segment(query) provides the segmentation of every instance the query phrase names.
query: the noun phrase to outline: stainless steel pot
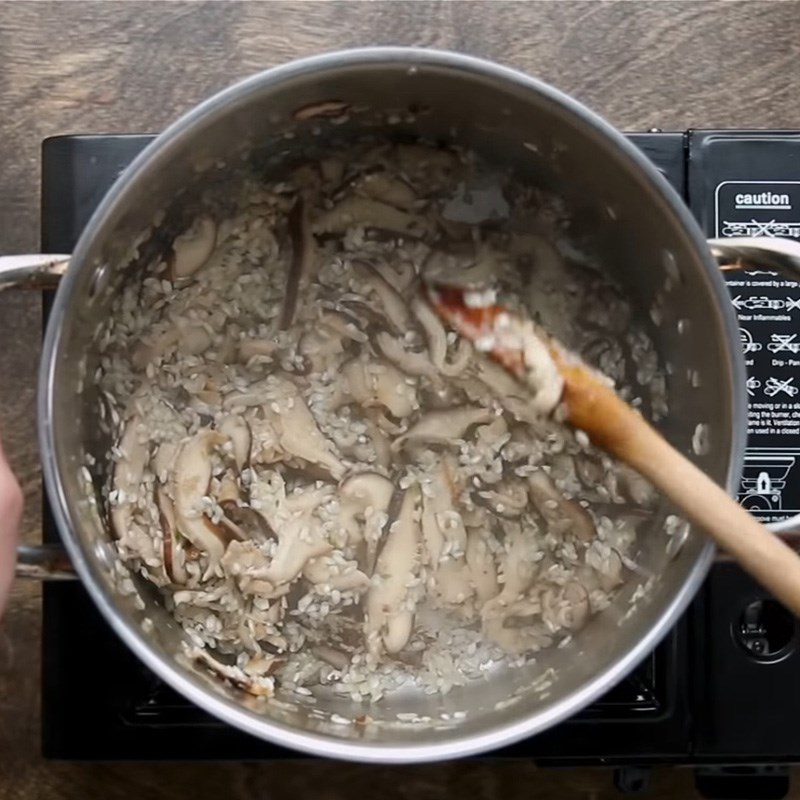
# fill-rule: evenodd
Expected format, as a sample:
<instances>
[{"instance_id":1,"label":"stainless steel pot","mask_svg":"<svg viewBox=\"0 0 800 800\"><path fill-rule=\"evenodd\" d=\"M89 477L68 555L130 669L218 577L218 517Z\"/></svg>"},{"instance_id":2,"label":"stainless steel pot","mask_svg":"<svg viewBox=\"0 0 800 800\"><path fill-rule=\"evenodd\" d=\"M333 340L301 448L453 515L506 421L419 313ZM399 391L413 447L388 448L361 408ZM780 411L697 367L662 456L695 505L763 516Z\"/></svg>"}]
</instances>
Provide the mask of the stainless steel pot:
<instances>
[{"instance_id":1,"label":"stainless steel pot","mask_svg":"<svg viewBox=\"0 0 800 800\"><path fill-rule=\"evenodd\" d=\"M87 451L101 459L109 444L98 438L95 416L93 331L108 315L111 301L123 282L138 280L150 253L166 248L202 189L213 191L226 171L251 157L278 174L282 161L370 131L395 136L417 135L464 144L561 193L573 213L577 242L623 286L644 318L656 295L666 292L663 323L650 331L660 351L674 367L668 389L671 413L662 430L677 447L689 453L697 424L709 425L711 449L696 461L731 492L738 486L747 423L744 372L736 321L714 258L686 207L643 155L606 123L570 98L518 72L462 55L413 49L369 49L319 56L265 72L222 92L188 113L153 142L122 175L93 216L68 263L48 324L39 389L39 432L47 491L66 548L77 573L113 629L154 672L196 704L229 723L262 738L319 755L365 761L421 762L487 751L541 731L578 711L614 685L656 645L686 606L703 579L713 557L713 547L700 533L686 532L682 547L669 550L659 526L640 537L642 574L566 648L542 652L536 663L521 669L499 669L480 682L454 690L443 698L406 694L369 707L323 694L312 703L290 696L261 705L201 672L181 656L182 634L149 586L140 586L140 597L120 597L112 583L114 553L105 521L79 475ZM39 257L0 264L0 285L46 283L64 270L66 259ZM744 262L752 252L724 241L713 244L721 261ZM782 268L798 268L800 248L779 258L773 249L754 258L771 258ZM427 725L398 720L410 711L432 720ZM347 118L328 119L326 112L348 106ZM374 720L368 724L339 724L366 714ZM535 681L552 668L547 690ZM632 605L639 584L648 585L644 597ZM689 381L689 370L700 376L699 388Z\"/></svg>"}]
</instances>

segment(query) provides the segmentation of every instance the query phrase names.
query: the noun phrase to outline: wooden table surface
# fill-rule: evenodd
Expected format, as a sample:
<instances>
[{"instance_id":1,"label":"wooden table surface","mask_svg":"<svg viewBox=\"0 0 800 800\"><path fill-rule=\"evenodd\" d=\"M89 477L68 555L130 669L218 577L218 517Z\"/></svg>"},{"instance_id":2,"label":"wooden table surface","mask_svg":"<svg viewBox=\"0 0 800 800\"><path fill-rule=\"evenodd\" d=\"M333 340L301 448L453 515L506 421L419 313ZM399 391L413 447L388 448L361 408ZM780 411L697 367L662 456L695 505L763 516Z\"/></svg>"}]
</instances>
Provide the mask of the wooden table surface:
<instances>
[{"instance_id":1,"label":"wooden table surface","mask_svg":"<svg viewBox=\"0 0 800 800\"><path fill-rule=\"evenodd\" d=\"M457 49L521 68L572 94L625 130L722 126L800 128L800 9L797 2L384 2L2 2L0 12L0 253L37 250L40 140L65 133L156 132L201 99L248 74L293 58L332 49L377 44L402 44ZM531 765L478 762L408 769L323 764L129 765L54 764L39 756L39 671L40 597L37 585L18 585L0 632L0 797L10 800L85 798L219 798L224 791L232 798L347 798L380 793L387 798L598 798L615 796L607 773L601 771L537 772ZM34 425L35 378L41 323L39 297L8 293L0 296L0 419L10 458L26 492L25 537L36 542L40 523L41 481ZM663 771L655 774L654 791L660 797L693 796L687 771Z\"/></svg>"}]
</instances>

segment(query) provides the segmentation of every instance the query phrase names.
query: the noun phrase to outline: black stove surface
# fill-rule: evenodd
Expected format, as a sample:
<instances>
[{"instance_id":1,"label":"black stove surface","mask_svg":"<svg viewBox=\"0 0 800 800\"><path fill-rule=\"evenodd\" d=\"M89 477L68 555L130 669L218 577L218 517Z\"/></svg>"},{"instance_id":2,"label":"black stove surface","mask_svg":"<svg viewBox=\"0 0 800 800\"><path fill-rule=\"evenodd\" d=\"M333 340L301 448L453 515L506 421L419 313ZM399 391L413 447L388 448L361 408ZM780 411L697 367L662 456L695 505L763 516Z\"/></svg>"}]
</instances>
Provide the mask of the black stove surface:
<instances>
[{"instance_id":1,"label":"black stove surface","mask_svg":"<svg viewBox=\"0 0 800 800\"><path fill-rule=\"evenodd\" d=\"M732 563L717 563L693 606L663 642L629 677L585 711L542 735L497 752L497 756L527 757L554 764L781 764L800 761L800 685L798 635L794 621ZM130 653L106 625L80 584L53 583L45 586L43 652L43 752L46 757L66 759L259 759L293 757L297 754L238 732L204 713L162 683ZM800 236L800 135L789 133L656 133L630 135L690 206L709 235L755 234ZM800 313L800 291L773 280L774 286L741 282L730 289L740 317L749 315L743 341L750 370L751 410L749 447L740 501L766 519L779 518L800 507L800 412L790 363L775 366L773 356L797 357L790 331ZM152 136L61 136L44 141L42 156L42 252L70 252L91 213L114 180ZM45 507L45 540L57 540L54 523Z\"/></svg>"}]
</instances>

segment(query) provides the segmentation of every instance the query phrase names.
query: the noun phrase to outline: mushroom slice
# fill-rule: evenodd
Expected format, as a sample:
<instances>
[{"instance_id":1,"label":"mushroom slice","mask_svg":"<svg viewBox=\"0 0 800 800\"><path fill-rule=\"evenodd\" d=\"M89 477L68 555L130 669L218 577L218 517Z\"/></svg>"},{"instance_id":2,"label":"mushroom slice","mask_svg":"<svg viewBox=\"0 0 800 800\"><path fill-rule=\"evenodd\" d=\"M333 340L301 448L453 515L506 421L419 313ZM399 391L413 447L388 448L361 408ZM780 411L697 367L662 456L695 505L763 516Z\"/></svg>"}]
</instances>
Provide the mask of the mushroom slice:
<instances>
[{"instance_id":1,"label":"mushroom slice","mask_svg":"<svg viewBox=\"0 0 800 800\"><path fill-rule=\"evenodd\" d=\"M538 571L536 557L537 550L534 537L535 531L529 531L516 522L504 522L502 523L505 533L505 552L503 558L503 574L504 580L501 595L497 598L500 603L507 606L514 602L530 588Z\"/></svg>"},{"instance_id":2,"label":"mushroom slice","mask_svg":"<svg viewBox=\"0 0 800 800\"><path fill-rule=\"evenodd\" d=\"M436 384L442 381L439 373L431 362L427 354L409 351L404 348L402 341L393 337L387 331L380 331L375 338L378 347L386 358L405 373L412 376L424 376Z\"/></svg>"},{"instance_id":3,"label":"mushroom slice","mask_svg":"<svg viewBox=\"0 0 800 800\"><path fill-rule=\"evenodd\" d=\"M508 430L508 426L505 420L502 416L495 416L490 423L477 427L475 439L477 445L488 450L498 449L504 445L511 437Z\"/></svg>"},{"instance_id":4,"label":"mushroom slice","mask_svg":"<svg viewBox=\"0 0 800 800\"><path fill-rule=\"evenodd\" d=\"M343 570L339 564L332 564L326 556L322 556L308 560L303 568L303 576L314 585L324 584L337 591L366 591L370 583L370 579L365 573L358 569L355 562L349 562Z\"/></svg>"},{"instance_id":5,"label":"mushroom slice","mask_svg":"<svg viewBox=\"0 0 800 800\"><path fill-rule=\"evenodd\" d=\"M274 693L274 680L268 676L259 676L249 675L237 666L224 664L211 656L207 651L197 647L187 648L187 656L203 666L213 674L248 694L261 698L271 697Z\"/></svg>"},{"instance_id":6,"label":"mushroom slice","mask_svg":"<svg viewBox=\"0 0 800 800\"><path fill-rule=\"evenodd\" d=\"M248 423L243 417L235 415L228 415L218 423L217 430L231 441L233 457L239 473L248 465L251 445L251 432Z\"/></svg>"},{"instance_id":7,"label":"mushroom slice","mask_svg":"<svg viewBox=\"0 0 800 800\"><path fill-rule=\"evenodd\" d=\"M530 392L523 387L504 367L484 357L472 358L477 378L489 389L493 396L497 398L504 408L508 411L518 420L528 425L541 425L542 415L530 401Z\"/></svg>"},{"instance_id":8,"label":"mushroom slice","mask_svg":"<svg viewBox=\"0 0 800 800\"><path fill-rule=\"evenodd\" d=\"M145 467L149 458L149 444L140 441L138 429L143 422L138 415L134 415L127 422L117 448L119 456L115 464L113 475L113 489L116 493L110 514L112 528L117 538L122 539L130 528L134 505L141 487Z\"/></svg>"},{"instance_id":9,"label":"mushroom slice","mask_svg":"<svg viewBox=\"0 0 800 800\"><path fill-rule=\"evenodd\" d=\"M369 362L362 358L350 360L342 369L342 374L347 383L349 394L354 400L366 408L380 406L386 408L395 418L400 419L407 417L419 406L414 386L408 384L405 376L396 368L390 364Z\"/></svg>"},{"instance_id":10,"label":"mushroom slice","mask_svg":"<svg viewBox=\"0 0 800 800\"><path fill-rule=\"evenodd\" d=\"M411 309L425 331L431 360L436 369L443 374L450 377L455 377L465 370L469 364L472 356L473 350L471 343L465 338L459 338L458 350L452 363L447 362L447 334L439 317L433 310L429 303L418 297L411 303Z\"/></svg>"},{"instance_id":11,"label":"mushroom slice","mask_svg":"<svg viewBox=\"0 0 800 800\"><path fill-rule=\"evenodd\" d=\"M526 509L529 501L527 488L525 483L522 479L506 478L490 490L477 491L478 498L500 516L509 517L519 517ZM476 503L480 501L476 499Z\"/></svg>"},{"instance_id":12,"label":"mushroom slice","mask_svg":"<svg viewBox=\"0 0 800 800\"><path fill-rule=\"evenodd\" d=\"M461 558L465 552L467 536L462 517L453 507L453 501L459 490L453 484L451 476L456 471L450 459L443 459L433 472L423 492L422 503L422 521L423 540L426 546L429 562L435 570L439 564L446 559Z\"/></svg>"},{"instance_id":13,"label":"mushroom slice","mask_svg":"<svg viewBox=\"0 0 800 800\"><path fill-rule=\"evenodd\" d=\"M174 500L175 520L177 531L208 556L208 567L205 575L206 579L211 575L224 554L226 544L224 532L220 526L213 523L202 511L202 498L208 494L212 473L212 449L226 441L222 435L209 429L201 429L181 446L175 461L172 490Z\"/></svg>"},{"instance_id":14,"label":"mushroom slice","mask_svg":"<svg viewBox=\"0 0 800 800\"><path fill-rule=\"evenodd\" d=\"M339 488L340 512L340 519L342 526L347 533L349 544L357 544L362 541L366 542L367 554L367 568L371 569L374 563L378 545L388 520L388 512L395 489L394 484L385 476L372 472L364 472L352 476L343 481Z\"/></svg>"},{"instance_id":15,"label":"mushroom slice","mask_svg":"<svg viewBox=\"0 0 800 800\"><path fill-rule=\"evenodd\" d=\"M580 629L587 621L590 610L588 591L578 581L570 581L562 587L554 587L546 589L541 596L542 617L545 623L552 632L565 628L571 631Z\"/></svg>"},{"instance_id":16,"label":"mushroom slice","mask_svg":"<svg viewBox=\"0 0 800 800\"><path fill-rule=\"evenodd\" d=\"M586 568L581 577L584 584L589 590L599 588L606 592L610 592L623 582L623 563L619 552L604 542L598 539L591 543L586 550L584 558L586 563Z\"/></svg>"},{"instance_id":17,"label":"mushroom slice","mask_svg":"<svg viewBox=\"0 0 800 800\"><path fill-rule=\"evenodd\" d=\"M267 357L272 357L278 348L278 344L274 340L268 339L243 339L238 346L238 353L240 361L246 363L256 356Z\"/></svg>"},{"instance_id":18,"label":"mushroom slice","mask_svg":"<svg viewBox=\"0 0 800 800\"><path fill-rule=\"evenodd\" d=\"M497 397L511 396L525 401L527 389L519 382L503 367L482 355L475 359L475 365L477 377L496 393Z\"/></svg>"},{"instance_id":19,"label":"mushroom slice","mask_svg":"<svg viewBox=\"0 0 800 800\"><path fill-rule=\"evenodd\" d=\"M465 557L477 598L481 606L497 595L499 591L496 563L488 541L487 534L475 529L470 529L467 534Z\"/></svg>"},{"instance_id":20,"label":"mushroom slice","mask_svg":"<svg viewBox=\"0 0 800 800\"><path fill-rule=\"evenodd\" d=\"M428 282L463 288L485 289L496 284L497 276L506 273L508 258L486 243L476 244L469 242L451 244L447 250L435 249L431 251L422 267L422 274Z\"/></svg>"},{"instance_id":21,"label":"mushroom slice","mask_svg":"<svg viewBox=\"0 0 800 800\"><path fill-rule=\"evenodd\" d=\"M327 554L333 548L325 538L318 521L311 512L305 512L288 520L278 528L278 544L265 578L277 586L290 583L299 575L309 560Z\"/></svg>"},{"instance_id":22,"label":"mushroom slice","mask_svg":"<svg viewBox=\"0 0 800 800\"><path fill-rule=\"evenodd\" d=\"M397 438L392 444L392 449L397 452L407 443L430 443L453 444L455 440L462 439L470 427L477 424L490 422L495 416L491 410L485 408L464 406L429 412L420 418L407 433Z\"/></svg>"},{"instance_id":23,"label":"mushroom slice","mask_svg":"<svg viewBox=\"0 0 800 800\"><path fill-rule=\"evenodd\" d=\"M430 227L425 218L418 215L408 213L385 203L370 198L351 196L341 200L332 208L319 214L315 220L312 229L315 234L344 233L348 228L360 226L384 230L399 234L418 236L423 235Z\"/></svg>"},{"instance_id":24,"label":"mushroom slice","mask_svg":"<svg viewBox=\"0 0 800 800\"><path fill-rule=\"evenodd\" d=\"M346 653L340 650L324 645L318 645L313 648L314 654L319 658L324 661L335 669L341 671L346 670L350 663L350 656Z\"/></svg>"},{"instance_id":25,"label":"mushroom slice","mask_svg":"<svg viewBox=\"0 0 800 800\"><path fill-rule=\"evenodd\" d=\"M375 461L376 465L388 471L391 465L392 457L392 453L389 440L378 425L376 420L372 416L368 416L363 420L367 428L367 433L372 443L375 454Z\"/></svg>"},{"instance_id":26,"label":"mushroom slice","mask_svg":"<svg viewBox=\"0 0 800 800\"><path fill-rule=\"evenodd\" d=\"M221 561L226 574L240 582L243 577L263 579L269 567L269 560L256 543L233 541L228 547Z\"/></svg>"},{"instance_id":27,"label":"mushroom slice","mask_svg":"<svg viewBox=\"0 0 800 800\"><path fill-rule=\"evenodd\" d=\"M455 607L468 617L474 610L470 601L474 593L469 568L465 560L467 534L461 516L453 507L453 497L456 492L450 477L451 470L446 462L442 460L433 473L429 483L425 484L422 499L421 531L424 548L424 558L431 568L427 586L439 605Z\"/></svg>"},{"instance_id":28,"label":"mushroom slice","mask_svg":"<svg viewBox=\"0 0 800 800\"><path fill-rule=\"evenodd\" d=\"M295 110L292 114L293 121L303 121L323 117L340 117L346 114L350 106L346 102L333 99L312 103L301 107Z\"/></svg>"},{"instance_id":29,"label":"mushroom slice","mask_svg":"<svg viewBox=\"0 0 800 800\"><path fill-rule=\"evenodd\" d=\"M413 188L403 181L385 171L365 173L353 183L353 188L356 193L403 210L408 210L412 209L418 198Z\"/></svg>"},{"instance_id":30,"label":"mushroom slice","mask_svg":"<svg viewBox=\"0 0 800 800\"><path fill-rule=\"evenodd\" d=\"M565 497L558 489L548 474L544 470L539 469L528 476L530 498L545 521L560 533L570 532L583 542L593 541L597 536L595 525L589 513L578 503Z\"/></svg>"},{"instance_id":31,"label":"mushroom slice","mask_svg":"<svg viewBox=\"0 0 800 800\"><path fill-rule=\"evenodd\" d=\"M503 521L502 525L505 532L504 552L501 557L503 580L501 592L486 602L481 610L482 628L487 637L509 652L519 652L527 648L527 641L519 635L512 637L505 633L505 622L512 612L514 606L530 588L537 573L536 550L531 532L527 532L518 522Z\"/></svg>"},{"instance_id":32,"label":"mushroom slice","mask_svg":"<svg viewBox=\"0 0 800 800\"><path fill-rule=\"evenodd\" d=\"M420 144L399 144L396 148L396 155L400 168L405 174L414 179L429 179L433 178L439 180L451 174L458 166L459 162L457 156L450 150L435 148Z\"/></svg>"},{"instance_id":33,"label":"mushroom slice","mask_svg":"<svg viewBox=\"0 0 800 800\"><path fill-rule=\"evenodd\" d=\"M445 362L447 351L447 334L441 321L428 302L417 296L411 303L411 310L424 329L428 343L431 360L435 367L440 370Z\"/></svg>"},{"instance_id":34,"label":"mushroom slice","mask_svg":"<svg viewBox=\"0 0 800 800\"><path fill-rule=\"evenodd\" d=\"M429 501L427 497L423 496L423 508L421 520L422 543L424 547L424 553L423 560L430 565L433 571L437 569L444 550L445 542L443 533L437 522L434 504Z\"/></svg>"},{"instance_id":35,"label":"mushroom slice","mask_svg":"<svg viewBox=\"0 0 800 800\"><path fill-rule=\"evenodd\" d=\"M336 479L341 478L345 470L343 463L335 452L332 444L320 431L314 418L296 386L288 380L279 380L278 393L275 400L269 404L270 421L278 434L278 442L281 449L287 453L303 460L323 467Z\"/></svg>"},{"instance_id":36,"label":"mushroom slice","mask_svg":"<svg viewBox=\"0 0 800 800\"><path fill-rule=\"evenodd\" d=\"M185 232L176 237L173 242L170 269L172 279L177 280L189 277L195 273L208 260L214 249L216 242L217 227L215 222L207 216L199 216Z\"/></svg>"},{"instance_id":37,"label":"mushroom slice","mask_svg":"<svg viewBox=\"0 0 800 800\"><path fill-rule=\"evenodd\" d=\"M363 279L365 287L376 294L390 323L400 332L408 331L409 319L409 310L401 295L396 290L381 274L375 267L365 261L359 260L352 263Z\"/></svg>"},{"instance_id":38,"label":"mushroom slice","mask_svg":"<svg viewBox=\"0 0 800 800\"><path fill-rule=\"evenodd\" d=\"M437 603L441 606L448 607L459 612L463 617L468 618L474 615L474 605L471 600L475 592L471 572L463 557L446 561L440 565L433 580L433 588Z\"/></svg>"},{"instance_id":39,"label":"mushroom slice","mask_svg":"<svg viewBox=\"0 0 800 800\"><path fill-rule=\"evenodd\" d=\"M310 371L318 373L325 371L333 361L338 360L331 357L339 356L344 350L341 334L324 325L320 324L304 331L299 341L298 348L299 354L304 357L305 361L310 366Z\"/></svg>"},{"instance_id":40,"label":"mushroom slice","mask_svg":"<svg viewBox=\"0 0 800 800\"><path fill-rule=\"evenodd\" d=\"M390 265L384 262L378 261L374 262L374 268L389 285L393 287L401 294L405 293L417 279L417 272L415 266L411 261L401 260Z\"/></svg>"},{"instance_id":41,"label":"mushroom slice","mask_svg":"<svg viewBox=\"0 0 800 800\"><path fill-rule=\"evenodd\" d=\"M266 395L270 388L270 384L266 379L252 383L245 391L237 391L231 392L224 397L222 404L223 409L227 411L241 409L245 409L254 406L259 406L263 405Z\"/></svg>"},{"instance_id":42,"label":"mushroom slice","mask_svg":"<svg viewBox=\"0 0 800 800\"><path fill-rule=\"evenodd\" d=\"M156 501L159 512L159 519L162 531L163 541L163 559L166 576L172 583L182 585L186 583L188 577L185 568L185 556L178 539L175 521L174 507L164 488L159 485L156 489Z\"/></svg>"},{"instance_id":43,"label":"mushroom slice","mask_svg":"<svg viewBox=\"0 0 800 800\"><path fill-rule=\"evenodd\" d=\"M271 654L262 653L262 654L250 657L246 664L242 668L247 675L258 677L267 676L274 674L278 667L285 663L285 659L279 657ZM275 604L270 608L276 608L280 609L280 604Z\"/></svg>"},{"instance_id":44,"label":"mushroom slice","mask_svg":"<svg viewBox=\"0 0 800 800\"><path fill-rule=\"evenodd\" d=\"M265 419L254 414L248 418L251 432L251 443L248 464L271 464L281 459L282 453L278 441L278 430L271 414L266 415ZM261 400L265 399L262 394Z\"/></svg>"},{"instance_id":45,"label":"mushroom slice","mask_svg":"<svg viewBox=\"0 0 800 800\"><path fill-rule=\"evenodd\" d=\"M240 505L239 501L233 500L221 500L219 504L223 511L226 519L230 521L237 530L239 539L250 540L261 543L277 538L275 533L265 518L253 508L245 505Z\"/></svg>"},{"instance_id":46,"label":"mushroom slice","mask_svg":"<svg viewBox=\"0 0 800 800\"><path fill-rule=\"evenodd\" d=\"M164 485L168 479L175 461L178 450L178 444L171 442L163 442L158 448L153 459L152 468L156 476L155 498L159 513L159 518L163 539L163 557L165 572L171 582L177 584L186 584L187 574L185 568L185 556L177 533L174 508L172 500L169 496Z\"/></svg>"},{"instance_id":47,"label":"mushroom slice","mask_svg":"<svg viewBox=\"0 0 800 800\"><path fill-rule=\"evenodd\" d=\"M363 344L369 341L369 336L359 329L354 320L354 317L345 315L344 313L331 311L323 311L320 315L320 322L327 328L335 332L343 339L349 339L358 343Z\"/></svg>"},{"instance_id":48,"label":"mushroom slice","mask_svg":"<svg viewBox=\"0 0 800 800\"><path fill-rule=\"evenodd\" d=\"M458 341L456 350L451 361L445 361L441 368L441 372L449 377L456 377L462 374L470 365L474 356L474 350L470 340L461 337Z\"/></svg>"},{"instance_id":49,"label":"mushroom slice","mask_svg":"<svg viewBox=\"0 0 800 800\"><path fill-rule=\"evenodd\" d=\"M285 330L289 328L295 316L301 283L309 277L312 269L315 257L315 240L311 233L306 202L302 197L298 197L288 216L288 226L292 247L292 255L288 272L280 320L280 329Z\"/></svg>"},{"instance_id":50,"label":"mushroom slice","mask_svg":"<svg viewBox=\"0 0 800 800\"><path fill-rule=\"evenodd\" d=\"M322 504L326 503L332 499L335 493L335 487L330 484L323 484L312 487L299 487L290 493L286 494L284 502L284 507L289 513L294 514L313 511Z\"/></svg>"},{"instance_id":51,"label":"mushroom slice","mask_svg":"<svg viewBox=\"0 0 800 800\"><path fill-rule=\"evenodd\" d=\"M366 598L365 632L369 651L376 656L382 648L391 654L399 652L406 644L410 636L413 624L416 595L412 587L419 571L419 523L415 520L419 498L418 487L410 487L403 496L397 518L390 526L386 540L377 560L375 575Z\"/></svg>"}]
</instances>

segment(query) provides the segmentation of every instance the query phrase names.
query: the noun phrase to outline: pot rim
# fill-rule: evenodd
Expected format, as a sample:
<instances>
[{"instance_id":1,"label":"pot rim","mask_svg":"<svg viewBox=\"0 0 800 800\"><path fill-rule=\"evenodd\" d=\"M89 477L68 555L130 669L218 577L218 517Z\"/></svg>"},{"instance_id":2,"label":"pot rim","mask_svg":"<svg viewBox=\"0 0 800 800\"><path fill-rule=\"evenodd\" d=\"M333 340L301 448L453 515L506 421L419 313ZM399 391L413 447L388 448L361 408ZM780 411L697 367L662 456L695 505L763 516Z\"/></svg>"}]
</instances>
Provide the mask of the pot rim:
<instances>
[{"instance_id":1,"label":"pot rim","mask_svg":"<svg viewBox=\"0 0 800 800\"><path fill-rule=\"evenodd\" d=\"M70 534L73 526L57 466L53 420L55 363L61 339L61 323L72 301L79 271L89 268L86 259L96 231L125 203L129 190L156 161L164 161L194 126L226 114L230 106L285 80L349 65L389 63L454 69L468 77L491 78L540 96L561 107L613 145L665 203L704 262L729 343L738 341L738 328L724 282L713 261L701 231L684 202L664 180L648 159L615 128L570 96L519 71L483 59L447 51L400 47L370 47L330 52L298 60L255 74L211 96L175 121L137 156L101 201L77 243L70 268L58 289L45 334L37 397L38 427L45 487L61 537L80 578L108 623L125 644L160 678L197 705L223 721L260 738L318 756L379 763L421 763L486 752L533 735L569 717L615 685L657 645L691 601L709 570L716 549L710 541L704 546L683 585L637 644L580 688L549 707L517 722L431 744L369 744L304 732L256 714L190 680L172 659L162 658L139 627L118 613L114 596L98 578L78 539ZM732 426L727 481L728 492L736 490L742 466L745 442L746 399L744 358L739 349L729 346L727 356L733 391L731 402Z\"/></svg>"}]
</instances>

